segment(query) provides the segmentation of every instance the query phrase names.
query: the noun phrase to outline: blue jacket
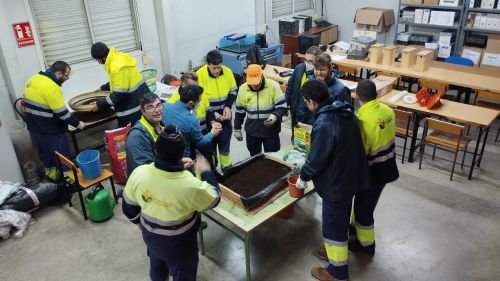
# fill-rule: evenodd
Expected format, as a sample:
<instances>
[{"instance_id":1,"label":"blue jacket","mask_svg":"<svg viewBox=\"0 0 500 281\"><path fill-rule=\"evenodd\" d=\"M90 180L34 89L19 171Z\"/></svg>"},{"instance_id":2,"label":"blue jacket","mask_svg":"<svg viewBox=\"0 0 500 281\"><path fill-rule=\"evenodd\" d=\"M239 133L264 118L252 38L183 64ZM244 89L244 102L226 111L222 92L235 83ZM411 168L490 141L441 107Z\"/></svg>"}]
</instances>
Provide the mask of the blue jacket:
<instances>
[{"instance_id":1,"label":"blue jacket","mask_svg":"<svg viewBox=\"0 0 500 281\"><path fill-rule=\"evenodd\" d=\"M193 112L181 101L178 101L172 104L164 103L163 119L162 120L164 125L173 124L182 132L185 144L185 156L190 157L191 153L191 149L195 149L210 144L213 138L213 134L210 132L204 135L202 134L199 120Z\"/></svg>"},{"instance_id":2,"label":"blue jacket","mask_svg":"<svg viewBox=\"0 0 500 281\"><path fill-rule=\"evenodd\" d=\"M341 81L334 77L333 72L331 76L326 82L327 85L329 90L330 96L333 100L334 101L338 101L345 102L349 104L351 104L351 99L352 101L350 90Z\"/></svg>"},{"instance_id":3,"label":"blue jacket","mask_svg":"<svg viewBox=\"0 0 500 281\"><path fill-rule=\"evenodd\" d=\"M305 72L305 63L300 63L295 67L292 75L288 82L285 94L286 100L290 108L292 126L294 126L299 122L312 125L314 122L314 116L312 112L304 105L303 99L300 93L302 77ZM309 78L313 78L313 73L307 73Z\"/></svg>"},{"instance_id":4,"label":"blue jacket","mask_svg":"<svg viewBox=\"0 0 500 281\"><path fill-rule=\"evenodd\" d=\"M130 176L135 168L141 165L145 164L149 164L154 162L154 141L152 137L144 126L138 121L131 129L128 134L127 139L125 144L127 161L127 175Z\"/></svg>"},{"instance_id":5,"label":"blue jacket","mask_svg":"<svg viewBox=\"0 0 500 281\"><path fill-rule=\"evenodd\" d=\"M318 194L325 200L335 201L347 198L357 192L369 187L369 172L362 138L358 121L354 114L354 109L351 105L337 101L332 103L331 98L328 102L321 105L316 115L316 120L313 126L311 137L311 149L304 165L301 170L300 177L305 181L312 180Z\"/></svg>"}]
</instances>

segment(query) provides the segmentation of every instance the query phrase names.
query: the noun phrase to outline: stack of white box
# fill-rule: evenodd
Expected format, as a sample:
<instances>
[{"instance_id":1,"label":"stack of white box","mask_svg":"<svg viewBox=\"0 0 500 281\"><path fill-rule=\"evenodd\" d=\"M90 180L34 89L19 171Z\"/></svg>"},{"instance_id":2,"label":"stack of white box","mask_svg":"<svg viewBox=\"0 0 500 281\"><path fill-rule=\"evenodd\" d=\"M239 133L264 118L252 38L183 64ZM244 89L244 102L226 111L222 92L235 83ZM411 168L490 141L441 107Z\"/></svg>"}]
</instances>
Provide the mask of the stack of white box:
<instances>
[{"instance_id":1,"label":"stack of white box","mask_svg":"<svg viewBox=\"0 0 500 281\"><path fill-rule=\"evenodd\" d=\"M452 26L454 25L455 17L455 12L453 11L438 11L432 10L431 12L430 10L430 15L429 24L438 25L448 26Z\"/></svg>"},{"instance_id":2,"label":"stack of white box","mask_svg":"<svg viewBox=\"0 0 500 281\"><path fill-rule=\"evenodd\" d=\"M476 28L485 29L500 30L500 14L495 14L477 13L474 20L473 27Z\"/></svg>"},{"instance_id":3,"label":"stack of white box","mask_svg":"<svg viewBox=\"0 0 500 281\"><path fill-rule=\"evenodd\" d=\"M450 32L440 32L439 41L438 43L439 45L438 57L442 58L446 58L450 56L452 51L452 47L455 43L455 38L454 33Z\"/></svg>"}]
</instances>

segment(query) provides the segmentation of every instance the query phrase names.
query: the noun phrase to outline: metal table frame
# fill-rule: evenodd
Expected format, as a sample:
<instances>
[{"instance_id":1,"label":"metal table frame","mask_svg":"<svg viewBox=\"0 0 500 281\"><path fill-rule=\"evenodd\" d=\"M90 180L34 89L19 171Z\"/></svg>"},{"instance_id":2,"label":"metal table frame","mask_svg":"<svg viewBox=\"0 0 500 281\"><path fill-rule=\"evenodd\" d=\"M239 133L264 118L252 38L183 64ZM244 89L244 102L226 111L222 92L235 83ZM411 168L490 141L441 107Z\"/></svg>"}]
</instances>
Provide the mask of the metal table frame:
<instances>
[{"instance_id":1,"label":"metal table frame","mask_svg":"<svg viewBox=\"0 0 500 281\"><path fill-rule=\"evenodd\" d=\"M299 198L292 198L287 191L276 198L271 202L256 213L247 212L223 197L217 207L207 212L204 212L203 215L232 234L244 243L246 274L246 280L251 281L250 248L250 244L249 240L251 232L271 218L276 216L277 214L307 195L313 192L314 188L312 182L309 182L303 197ZM223 218L228 223L238 228L243 234L239 233L232 229L208 212L213 212ZM203 231L200 227L199 234L199 241L201 254L205 256L205 247L204 242Z\"/></svg>"},{"instance_id":2,"label":"metal table frame","mask_svg":"<svg viewBox=\"0 0 500 281\"><path fill-rule=\"evenodd\" d=\"M117 118L115 114L111 114L113 115L103 117L102 119L97 120L90 122L86 122L82 120L85 124L86 125L84 129L83 130L77 129L79 128L68 127L67 132L70 135L71 139L74 149L74 156L76 157L80 151L80 150L76 136L76 134L98 126L114 120ZM104 143L103 143L91 148L98 149L102 148L104 147Z\"/></svg>"}]
</instances>

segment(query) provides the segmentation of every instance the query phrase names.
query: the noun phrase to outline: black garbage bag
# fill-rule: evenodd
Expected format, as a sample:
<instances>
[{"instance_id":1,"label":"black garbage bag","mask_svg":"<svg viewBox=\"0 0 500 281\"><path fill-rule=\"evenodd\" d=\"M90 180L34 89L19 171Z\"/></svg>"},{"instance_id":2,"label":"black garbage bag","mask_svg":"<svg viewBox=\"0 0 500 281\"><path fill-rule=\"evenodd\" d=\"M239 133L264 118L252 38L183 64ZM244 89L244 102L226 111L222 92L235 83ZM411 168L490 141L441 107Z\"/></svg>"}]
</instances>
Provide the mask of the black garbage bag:
<instances>
[{"instance_id":1,"label":"black garbage bag","mask_svg":"<svg viewBox=\"0 0 500 281\"><path fill-rule=\"evenodd\" d=\"M61 197L61 190L56 183L45 180L40 181L40 182L28 187L20 187L18 191L10 196L0 207L1 210L9 209L23 212L27 212L36 208L44 207L58 198Z\"/></svg>"}]
</instances>

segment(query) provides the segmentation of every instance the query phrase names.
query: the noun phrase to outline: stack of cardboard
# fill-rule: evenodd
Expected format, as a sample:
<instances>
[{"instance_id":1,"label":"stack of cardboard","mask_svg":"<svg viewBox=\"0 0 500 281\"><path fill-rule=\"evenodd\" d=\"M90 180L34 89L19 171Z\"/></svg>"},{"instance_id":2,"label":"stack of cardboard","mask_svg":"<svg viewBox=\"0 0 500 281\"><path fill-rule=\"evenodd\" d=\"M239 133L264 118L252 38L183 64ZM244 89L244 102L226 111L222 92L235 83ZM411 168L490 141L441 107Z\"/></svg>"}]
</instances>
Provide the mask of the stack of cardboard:
<instances>
[{"instance_id":1,"label":"stack of cardboard","mask_svg":"<svg viewBox=\"0 0 500 281\"><path fill-rule=\"evenodd\" d=\"M493 34L489 35L487 45L485 50L484 50L481 62L481 66L479 67L486 68L494 68L499 69L500 67L500 35L496 35Z\"/></svg>"},{"instance_id":2,"label":"stack of cardboard","mask_svg":"<svg viewBox=\"0 0 500 281\"><path fill-rule=\"evenodd\" d=\"M354 21L356 24L355 29L358 30L356 34L364 33L362 36L370 37L381 43L385 43L386 33L395 22L394 11L391 9L386 9L370 7L364 7L356 10Z\"/></svg>"}]
</instances>

